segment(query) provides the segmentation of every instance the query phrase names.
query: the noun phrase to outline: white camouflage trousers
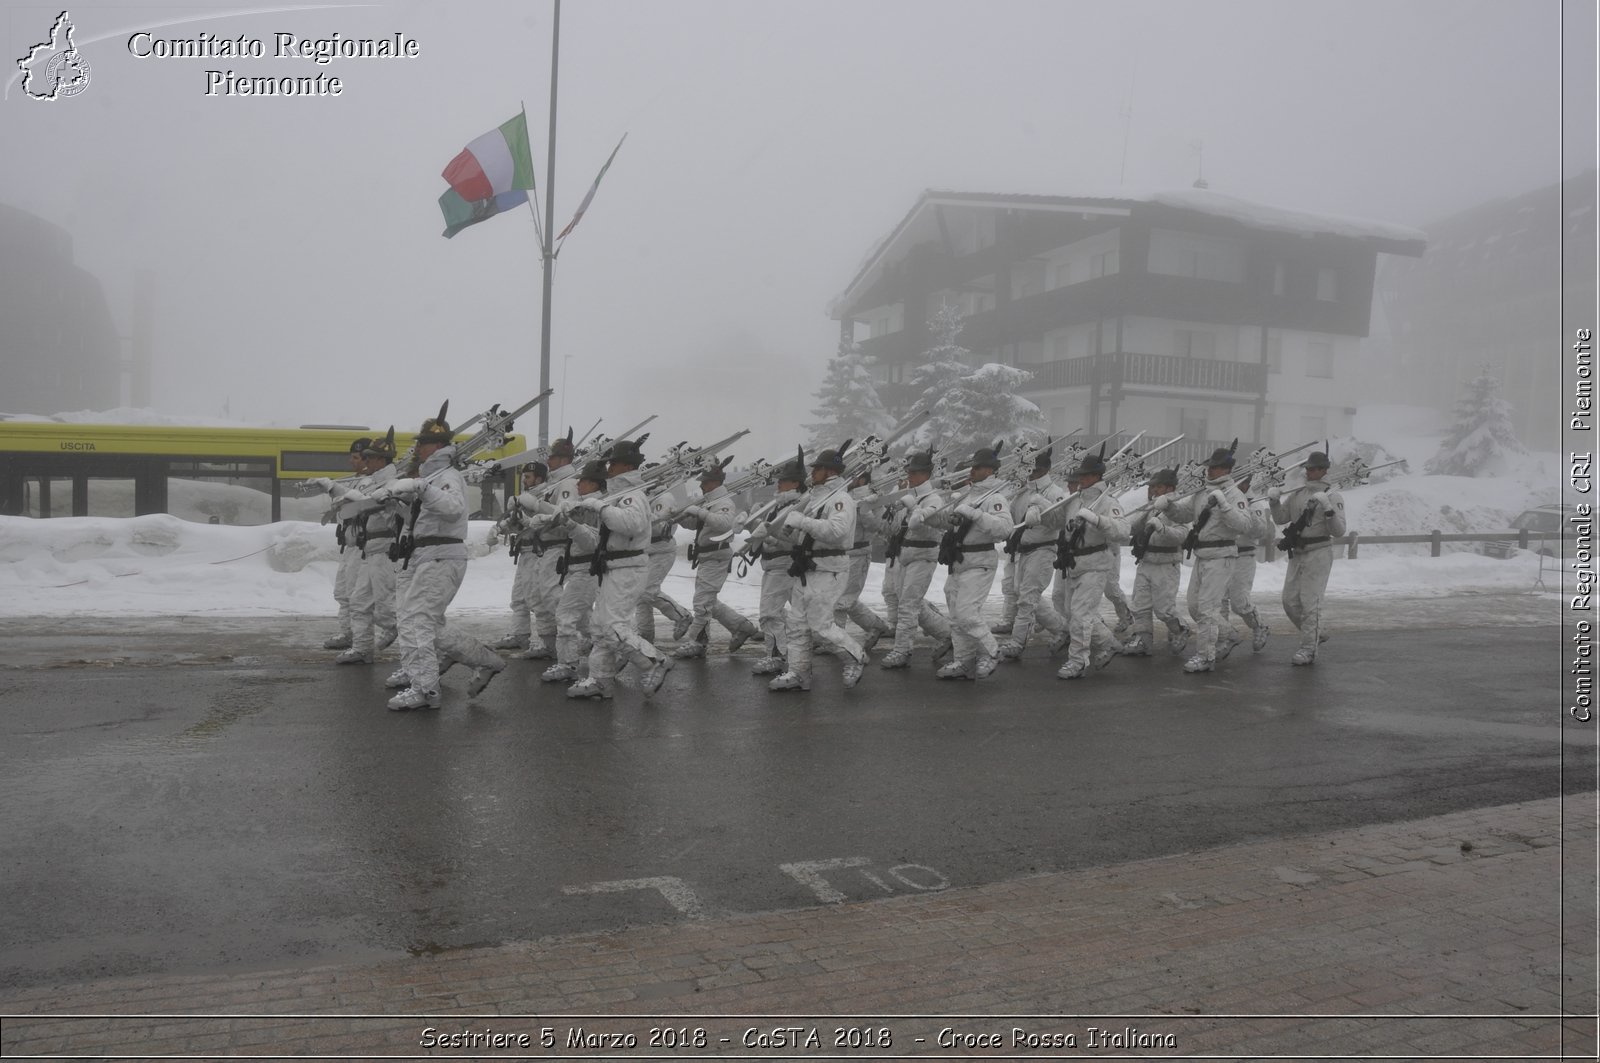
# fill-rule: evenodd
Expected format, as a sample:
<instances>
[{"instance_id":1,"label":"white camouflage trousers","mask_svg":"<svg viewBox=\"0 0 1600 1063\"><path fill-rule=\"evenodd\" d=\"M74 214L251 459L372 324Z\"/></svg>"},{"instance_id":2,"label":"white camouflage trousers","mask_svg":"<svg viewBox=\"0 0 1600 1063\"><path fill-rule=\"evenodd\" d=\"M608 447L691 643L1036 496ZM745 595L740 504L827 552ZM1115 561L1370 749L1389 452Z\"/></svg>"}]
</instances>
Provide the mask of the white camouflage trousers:
<instances>
[{"instance_id":1,"label":"white camouflage trousers","mask_svg":"<svg viewBox=\"0 0 1600 1063\"><path fill-rule=\"evenodd\" d=\"M1314 655L1317 651L1320 635L1322 602L1331 573L1333 550L1326 545L1304 550L1295 550L1289 560L1282 597L1283 608L1289 619L1301 632L1300 648Z\"/></svg>"},{"instance_id":2,"label":"white camouflage trousers","mask_svg":"<svg viewBox=\"0 0 1600 1063\"><path fill-rule=\"evenodd\" d=\"M584 643L591 638L592 627L591 616L598 590L596 578L589 573L589 562L574 562L559 587L560 595L555 611L556 627L556 655L558 663L577 666L585 652Z\"/></svg>"},{"instance_id":3,"label":"white camouflage trousers","mask_svg":"<svg viewBox=\"0 0 1600 1063\"><path fill-rule=\"evenodd\" d=\"M758 625L766 643L768 656L778 657L785 656L788 625L788 606L793 597L796 581L788 575L789 560L786 556L772 561L763 561L759 621Z\"/></svg>"},{"instance_id":4,"label":"white camouflage trousers","mask_svg":"<svg viewBox=\"0 0 1600 1063\"><path fill-rule=\"evenodd\" d=\"M983 609L996 576L997 554L993 549L972 551L950 569L945 582L945 592L955 661L969 662L980 656L997 657L998 645L983 616Z\"/></svg>"},{"instance_id":5,"label":"white camouflage trousers","mask_svg":"<svg viewBox=\"0 0 1600 1063\"><path fill-rule=\"evenodd\" d=\"M696 570L696 580L693 604L694 620L685 637L685 641L709 641L709 624L714 619L730 632L754 631L755 627L746 617L721 602L718 595L729 577L732 563L731 551L724 549L699 556Z\"/></svg>"},{"instance_id":6,"label":"white camouflage trousers","mask_svg":"<svg viewBox=\"0 0 1600 1063\"><path fill-rule=\"evenodd\" d=\"M1112 605L1118 618L1118 627L1132 622L1133 614L1128 597L1120 587L1120 574L1122 557L1121 549L1113 550L1113 566L1106 579L1104 596Z\"/></svg>"},{"instance_id":7,"label":"white camouflage trousers","mask_svg":"<svg viewBox=\"0 0 1600 1063\"><path fill-rule=\"evenodd\" d=\"M925 598L938 564L934 558L908 560L902 555L895 564L886 569L883 590L888 620L894 631L894 650L908 655L912 652L914 635L919 625L926 634L940 641L951 638L951 626L947 618Z\"/></svg>"},{"instance_id":8,"label":"white camouflage trousers","mask_svg":"<svg viewBox=\"0 0 1600 1063\"><path fill-rule=\"evenodd\" d=\"M1220 611L1225 623L1229 609L1241 618L1253 632L1260 624L1257 610L1252 601L1253 586L1257 565L1256 553L1242 554L1235 558L1233 571L1228 586L1227 593Z\"/></svg>"},{"instance_id":9,"label":"white camouflage trousers","mask_svg":"<svg viewBox=\"0 0 1600 1063\"><path fill-rule=\"evenodd\" d=\"M1067 571L1067 588L1069 613L1067 617L1071 639L1068 660L1086 669L1093 654L1115 641L1112 632L1100 615L1100 607L1105 595L1105 585L1112 575L1104 569L1085 571L1081 564Z\"/></svg>"},{"instance_id":10,"label":"white camouflage trousers","mask_svg":"<svg viewBox=\"0 0 1600 1063\"><path fill-rule=\"evenodd\" d=\"M883 618L859 600L869 574L871 562L870 552L856 556L852 555L844 589L835 607L835 623L842 628L851 619L864 631L886 634L892 630Z\"/></svg>"},{"instance_id":11,"label":"white camouflage trousers","mask_svg":"<svg viewBox=\"0 0 1600 1063\"><path fill-rule=\"evenodd\" d=\"M355 547L353 542L341 549L334 584L334 595L338 608L338 619L341 633L346 636L353 636L353 625L350 606L350 599L355 587L361 566L361 550Z\"/></svg>"},{"instance_id":12,"label":"white camouflage trousers","mask_svg":"<svg viewBox=\"0 0 1600 1063\"><path fill-rule=\"evenodd\" d=\"M655 638L655 613L659 611L675 624L686 614L684 608L661 589L676 560L676 542L669 540L663 543L653 543L647 548L646 557L648 562L646 584L636 609L635 626L641 638L648 642L653 642Z\"/></svg>"},{"instance_id":13,"label":"white camouflage trousers","mask_svg":"<svg viewBox=\"0 0 1600 1063\"><path fill-rule=\"evenodd\" d=\"M1206 660L1215 660L1216 654L1228 636L1223 633L1230 628L1222 611L1233 572L1235 557L1204 559L1196 557L1191 571L1187 595L1188 608L1196 626L1196 653Z\"/></svg>"},{"instance_id":14,"label":"white camouflage trousers","mask_svg":"<svg viewBox=\"0 0 1600 1063\"><path fill-rule=\"evenodd\" d=\"M787 632L787 661L789 670L801 676L810 676L812 669L812 640L817 637L831 644L839 652L857 661L864 661L864 656L859 643L834 621L834 607L846 581L846 573L818 570L807 573L803 584L799 578L792 579L791 616Z\"/></svg>"},{"instance_id":15,"label":"white camouflage trousers","mask_svg":"<svg viewBox=\"0 0 1600 1063\"><path fill-rule=\"evenodd\" d=\"M610 567L599 581L590 622L593 644L589 657L589 676L598 681L611 680L619 672L619 658L625 658L643 673L661 656L650 643L643 640L635 630L635 614L648 582L648 564L635 564L623 567Z\"/></svg>"},{"instance_id":16,"label":"white camouflage trousers","mask_svg":"<svg viewBox=\"0 0 1600 1063\"><path fill-rule=\"evenodd\" d=\"M512 628L511 633L525 638L531 636L533 629L533 614L536 603L536 570L540 559L530 548L520 552L516 561L510 601L512 617Z\"/></svg>"},{"instance_id":17,"label":"white camouflage trousers","mask_svg":"<svg viewBox=\"0 0 1600 1063\"><path fill-rule=\"evenodd\" d=\"M556 564L561 555L561 548L547 548L544 553L534 559L534 567L531 578L531 597L532 629L541 641L548 642L556 636L558 627L556 616L563 590Z\"/></svg>"},{"instance_id":18,"label":"white camouflage trousers","mask_svg":"<svg viewBox=\"0 0 1600 1063\"><path fill-rule=\"evenodd\" d=\"M376 641L397 630L396 599L396 576L399 565L387 556L386 544L392 540L376 540L369 548L357 571L357 578L349 600L352 625L352 648L370 657L375 651Z\"/></svg>"},{"instance_id":19,"label":"white camouflage trousers","mask_svg":"<svg viewBox=\"0 0 1600 1063\"><path fill-rule=\"evenodd\" d=\"M446 612L465 576L467 564L466 560L434 560L411 564L408 578L401 582L402 592L398 603L399 641L401 652L401 667L409 677L413 688L424 691L437 691L439 687L439 664L441 655L474 666L497 666L500 662L498 655L474 638L446 625Z\"/></svg>"},{"instance_id":20,"label":"white camouflage trousers","mask_svg":"<svg viewBox=\"0 0 1600 1063\"><path fill-rule=\"evenodd\" d=\"M1011 568L1015 571L1016 603L1011 640L1020 646L1025 646L1037 626L1056 635L1067 630L1067 620L1044 598L1055 572L1054 566L1055 554L1052 543L1025 553L1019 551Z\"/></svg>"},{"instance_id":21,"label":"white camouflage trousers","mask_svg":"<svg viewBox=\"0 0 1600 1063\"><path fill-rule=\"evenodd\" d=\"M1153 623L1158 621L1165 625L1170 636L1175 636L1183 630L1184 624L1177 612L1177 597L1180 581L1181 564L1162 562L1144 562L1136 565L1136 574L1132 598L1133 632L1153 643Z\"/></svg>"}]
</instances>

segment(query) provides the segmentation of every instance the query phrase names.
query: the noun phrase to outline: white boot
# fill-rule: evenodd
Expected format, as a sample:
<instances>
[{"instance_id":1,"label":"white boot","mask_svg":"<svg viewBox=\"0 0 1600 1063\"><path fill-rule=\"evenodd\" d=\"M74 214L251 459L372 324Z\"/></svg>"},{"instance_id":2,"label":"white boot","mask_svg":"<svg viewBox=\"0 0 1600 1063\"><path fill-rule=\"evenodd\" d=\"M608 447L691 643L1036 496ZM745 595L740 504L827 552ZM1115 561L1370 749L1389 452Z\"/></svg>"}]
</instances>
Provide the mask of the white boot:
<instances>
[{"instance_id":1,"label":"white boot","mask_svg":"<svg viewBox=\"0 0 1600 1063\"><path fill-rule=\"evenodd\" d=\"M409 687L388 701L387 706L391 711L404 711L420 709L437 709L441 707L442 700L439 690L421 691L414 687Z\"/></svg>"}]
</instances>

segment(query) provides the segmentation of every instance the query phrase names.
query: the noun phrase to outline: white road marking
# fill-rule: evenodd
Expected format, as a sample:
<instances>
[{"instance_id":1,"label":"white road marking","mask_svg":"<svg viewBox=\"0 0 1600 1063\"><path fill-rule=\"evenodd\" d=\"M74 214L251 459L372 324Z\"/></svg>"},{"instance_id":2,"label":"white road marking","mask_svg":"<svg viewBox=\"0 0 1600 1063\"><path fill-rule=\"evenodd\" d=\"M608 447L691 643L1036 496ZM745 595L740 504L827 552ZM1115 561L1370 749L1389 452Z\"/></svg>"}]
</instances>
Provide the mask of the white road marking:
<instances>
[{"instance_id":1,"label":"white road marking","mask_svg":"<svg viewBox=\"0 0 1600 1063\"><path fill-rule=\"evenodd\" d=\"M868 865L872 861L867 857L858 856L816 861L806 861L780 865L780 870L794 878L809 889L824 903L839 903L846 899L844 894L831 886L822 876L821 872Z\"/></svg>"},{"instance_id":2,"label":"white road marking","mask_svg":"<svg viewBox=\"0 0 1600 1063\"><path fill-rule=\"evenodd\" d=\"M611 893L635 890L655 890L680 913L688 918L699 920L707 918L707 912L704 905L694 890L681 879L668 876L600 882L582 886L563 886L563 892L569 895Z\"/></svg>"}]
</instances>

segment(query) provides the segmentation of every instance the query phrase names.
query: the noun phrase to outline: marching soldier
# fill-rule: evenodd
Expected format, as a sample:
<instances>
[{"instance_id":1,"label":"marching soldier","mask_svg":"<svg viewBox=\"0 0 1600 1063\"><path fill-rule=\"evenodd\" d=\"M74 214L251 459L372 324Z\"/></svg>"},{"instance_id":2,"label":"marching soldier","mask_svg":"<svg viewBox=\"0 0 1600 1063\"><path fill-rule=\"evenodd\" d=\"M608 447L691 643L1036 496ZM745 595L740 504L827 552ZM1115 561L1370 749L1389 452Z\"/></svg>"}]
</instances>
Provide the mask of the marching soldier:
<instances>
[{"instance_id":1,"label":"marching soldier","mask_svg":"<svg viewBox=\"0 0 1600 1063\"><path fill-rule=\"evenodd\" d=\"M464 578L467 565L465 538L468 526L465 481L453 464L455 454L450 427L441 417L424 421L416 443L416 457L420 464L417 477L397 478L379 488L373 497L380 502L392 497L409 502L408 549L403 563L411 571L397 605L403 671L411 684L388 702L389 709L398 711L440 707L440 656L476 667L467 692L476 697L505 666L504 660L477 640L447 625L446 612Z\"/></svg>"},{"instance_id":2,"label":"marching soldier","mask_svg":"<svg viewBox=\"0 0 1600 1063\"><path fill-rule=\"evenodd\" d=\"M894 648L881 659L880 666L889 669L909 667L913 646L913 638L918 626L940 644L935 653L935 662L953 651L949 620L925 597L938 562L940 533L926 522L944 504L929 482L934 468L932 453L914 453L906 459L908 490L900 496L890 522L891 530L883 587L884 601L894 632Z\"/></svg>"},{"instance_id":3,"label":"marching soldier","mask_svg":"<svg viewBox=\"0 0 1600 1063\"><path fill-rule=\"evenodd\" d=\"M783 509L803 502L804 468L797 460L780 465L776 473L777 489L775 518L759 525L746 542L744 552L752 558L759 558L762 572L759 623L766 647L766 653L751 670L754 675L779 675L787 670L787 628L788 606L794 595L795 581L788 571L796 541L781 528Z\"/></svg>"},{"instance_id":4,"label":"marching soldier","mask_svg":"<svg viewBox=\"0 0 1600 1063\"><path fill-rule=\"evenodd\" d=\"M1054 575L1054 552L1048 548L1055 544L1056 530L1045 525L1042 513L1053 504L1067 497L1067 491L1050 477L1052 448L1048 447L1037 455L1027 487L1011 503L1012 522L1026 526L1011 534L1005 547L1014 584L1015 611L1011 638L999 647L1000 658L1014 660L1020 658L1036 625L1058 638L1067 631L1067 622L1044 597Z\"/></svg>"},{"instance_id":5,"label":"marching soldier","mask_svg":"<svg viewBox=\"0 0 1600 1063\"><path fill-rule=\"evenodd\" d=\"M863 653L868 654L891 629L885 620L859 599L870 571L873 537L884 529L885 521L875 508L878 496L871 491L869 474L865 471L850 485L850 493L857 506L856 538L848 554L850 564L846 584L835 607L835 624L843 628L848 620L853 620L866 636L861 641Z\"/></svg>"},{"instance_id":6,"label":"marching soldier","mask_svg":"<svg viewBox=\"0 0 1600 1063\"><path fill-rule=\"evenodd\" d=\"M1225 621L1230 610L1244 620L1251 633L1252 652L1258 652L1265 646L1270 634L1269 626L1261 619L1251 597L1257 565L1257 552L1276 537L1276 527L1272 520L1267 499L1249 500L1248 495L1251 480L1248 476L1238 486L1249 502L1250 529L1237 539L1238 554L1221 611ZM1229 621L1228 625L1226 649L1219 651L1219 661L1239 644Z\"/></svg>"},{"instance_id":7,"label":"marching soldier","mask_svg":"<svg viewBox=\"0 0 1600 1063\"><path fill-rule=\"evenodd\" d=\"M1072 504L1057 511L1066 520L1064 550L1070 614L1070 648L1068 660L1057 673L1059 678L1074 679L1083 676L1090 667L1103 668L1122 648L1099 615L1106 582L1112 570L1112 559L1107 546L1128 541L1129 532L1116 498L1107 492L1101 480L1106 470L1103 458L1097 455L1085 455L1077 470L1080 486Z\"/></svg>"},{"instance_id":8,"label":"marching soldier","mask_svg":"<svg viewBox=\"0 0 1600 1063\"><path fill-rule=\"evenodd\" d=\"M676 658L703 658L708 647L710 622L714 619L730 632L729 653L735 652L760 630L750 620L720 601L719 595L729 576L731 567L731 543L724 537L734 529L736 504L725 488L725 460L706 464L700 475L701 500L683 510L680 523L697 533L690 552L690 559L697 575L693 604L694 616L683 640L673 653Z\"/></svg>"},{"instance_id":9,"label":"marching soldier","mask_svg":"<svg viewBox=\"0 0 1600 1063\"><path fill-rule=\"evenodd\" d=\"M648 575L645 588L636 611L636 629L645 641L653 643L655 639L655 613L659 611L673 622L673 640L681 641L691 625L692 615L661 589L677 558L672 499L667 493L650 499L651 535L646 551Z\"/></svg>"},{"instance_id":10,"label":"marching soldier","mask_svg":"<svg viewBox=\"0 0 1600 1063\"><path fill-rule=\"evenodd\" d=\"M557 586L555 651L557 660L540 675L543 682L571 682L580 679L584 661L592 653L591 631L592 613L599 586L590 568L600 541L597 527L570 519L576 502L606 489L606 465L592 460L582 470L562 482L554 494L561 496L548 520L550 529L564 545L555 562Z\"/></svg>"},{"instance_id":11,"label":"marching soldier","mask_svg":"<svg viewBox=\"0 0 1600 1063\"><path fill-rule=\"evenodd\" d=\"M576 679L576 662L581 655L576 644L569 647L571 664L565 669L560 668L558 612L564 590L559 569L570 550L570 525L554 518L560 505L577 497L577 469L574 464L575 449L570 428L567 435L551 442L547 459L548 474L545 482L517 496L513 503L525 514L524 520L539 546L533 555L529 589L532 634L522 658L533 660L557 659L557 664L545 669L557 671L548 681Z\"/></svg>"},{"instance_id":12,"label":"marching soldier","mask_svg":"<svg viewBox=\"0 0 1600 1063\"><path fill-rule=\"evenodd\" d=\"M1301 643L1291 659L1294 665L1313 665L1321 639L1321 608L1333 561L1332 540L1345 535L1347 529L1341 492L1322 482L1331 464L1327 452L1313 452L1304 465L1305 486L1285 493L1275 486L1268 491L1273 520L1286 525L1283 545L1290 553L1282 599L1285 612L1301 633Z\"/></svg>"},{"instance_id":13,"label":"marching soldier","mask_svg":"<svg viewBox=\"0 0 1600 1063\"><path fill-rule=\"evenodd\" d=\"M1131 551L1136 561L1136 574L1132 604L1134 637L1122 652L1129 656L1149 656L1153 651L1153 620L1159 620L1168 630L1170 651L1175 657L1182 654L1194 630L1177 613L1177 595L1180 579L1182 544L1189 529L1171 518L1170 507L1178 481L1176 469L1162 469L1152 477L1148 486L1148 498L1153 504L1131 522Z\"/></svg>"},{"instance_id":14,"label":"marching soldier","mask_svg":"<svg viewBox=\"0 0 1600 1063\"><path fill-rule=\"evenodd\" d=\"M810 492L806 501L788 510L779 526L800 540L790 572L795 578L787 636L787 670L768 683L771 690L810 690L812 675L812 640L814 636L832 645L844 657L843 678L846 689L856 686L861 679L866 658L859 644L834 622L834 608L849 572L847 552L854 541L856 506L848 491L837 487ZM844 470L843 457L835 450L821 451L812 467L812 487L820 490Z\"/></svg>"},{"instance_id":15,"label":"marching soldier","mask_svg":"<svg viewBox=\"0 0 1600 1063\"><path fill-rule=\"evenodd\" d=\"M353 640L353 625L350 613L349 597L354 586L361 561L360 550L353 547L359 504L351 502L341 503L337 498L331 511L336 527L336 540L341 554L334 584L334 595L338 608L339 634L324 641L323 648L343 650L351 647ZM358 478L365 473L363 451L373 443L371 437L362 437L353 441L349 448L349 467Z\"/></svg>"},{"instance_id":16,"label":"marching soldier","mask_svg":"<svg viewBox=\"0 0 1600 1063\"><path fill-rule=\"evenodd\" d=\"M567 505L569 514L586 526L592 521L597 529L597 541L590 571L598 584L590 626L594 645L589 656L589 675L567 689L567 698L610 698L614 695L615 679L622 656L639 670L641 689L647 697L657 692L673 662L636 634L633 619L648 580L648 563L645 557L651 523L648 501L638 470L643 461L637 442L619 441L612 446L606 471L584 470L584 481L605 477L607 498L594 491Z\"/></svg>"},{"instance_id":17,"label":"marching soldier","mask_svg":"<svg viewBox=\"0 0 1600 1063\"><path fill-rule=\"evenodd\" d=\"M953 659L935 673L941 679L984 679L993 673L998 661L998 644L981 614L995 578L997 563L996 545L1004 542L1011 532L1008 503L1003 490L987 484L1001 464L993 448L978 448L971 462L968 491L951 512L941 511L928 517L928 523L947 528L941 544L940 560L948 564L945 592L953 643Z\"/></svg>"},{"instance_id":18,"label":"marching soldier","mask_svg":"<svg viewBox=\"0 0 1600 1063\"><path fill-rule=\"evenodd\" d=\"M1108 546L1112 564L1106 580L1105 598L1112 606L1119 620L1112 633L1120 640L1131 632L1133 625L1133 614L1128 597L1122 590L1120 584L1120 575L1122 560L1122 545L1114 543Z\"/></svg>"},{"instance_id":19,"label":"marching soldier","mask_svg":"<svg viewBox=\"0 0 1600 1063\"><path fill-rule=\"evenodd\" d=\"M1067 626L1067 630L1052 640L1050 648L1052 654L1060 652L1070 646L1071 612L1069 571L1064 562L1066 554L1066 534L1064 528L1058 529L1057 544L1056 574L1051 593L1052 606ZM1070 468L1064 478L1065 488L1069 495L1075 495L1083 488L1077 466Z\"/></svg>"},{"instance_id":20,"label":"marching soldier","mask_svg":"<svg viewBox=\"0 0 1600 1063\"><path fill-rule=\"evenodd\" d=\"M377 653L391 645L398 636L396 609L396 574L398 566L388 550L395 538L395 523L401 515L397 505L391 502L382 504L369 503L355 542L363 561L350 599L354 644L335 659L340 664L373 663ZM392 464L396 451L392 426L386 438L376 440L362 451L365 474L359 490L369 495L394 479L397 471Z\"/></svg>"},{"instance_id":21,"label":"marching soldier","mask_svg":"<svg viewBox=\"0 0 1600 1063\"><path fill-rule=\"evenodd\" d=\"M1196 624L1196 653L1184 663L1185 672L1196 673L1213 671L1222 646L1231 647L1231 636L1223 630L1228 626L1221 610L1231 580L1237 552L1237 538L1250 532L1248 501L1229 475L1235 463L1232 449L1217 448L1208 460L1206 488L1171 508L1170 518L1192 525L1183 545L1194 557L1187 597L1189 611Z\"/></svg>"},{"instance_id":22,"label":"marching soldier","mask_svg":"<svg viewBox=\"0 0 1600 1063\"><path fill-rule=\"evenodd\" d=\"M523 517L523 508L513 499L506 516L497 524L497 528L510 537L510 552L516 567L511 592L512 630L491 645L493 649L518 651L514 656L529 657L533 649L533 619L537 603L537 572L544 547L540 537L540 529ZM533 493L547 482L548 468L544 463L530 462L522 467L520 477L521 493Z\"/></svg>"}]
</instances>

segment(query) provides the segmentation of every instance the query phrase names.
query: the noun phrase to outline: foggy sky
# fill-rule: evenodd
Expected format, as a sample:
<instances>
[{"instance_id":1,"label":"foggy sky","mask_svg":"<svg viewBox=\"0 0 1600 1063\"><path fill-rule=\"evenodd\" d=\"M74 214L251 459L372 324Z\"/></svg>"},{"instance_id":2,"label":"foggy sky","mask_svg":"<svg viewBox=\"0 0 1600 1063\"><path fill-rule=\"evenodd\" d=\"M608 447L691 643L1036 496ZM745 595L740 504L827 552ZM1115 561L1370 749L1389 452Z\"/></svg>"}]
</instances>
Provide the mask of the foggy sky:
<instances>
[{"instance_id":1,"label":"foggy sky","mask_svg":"<svg viewBox=\"0 0 1600 1063\"><path fill-rule=\"evenodd\" d=\"M1485 200L1528 191L1594 165L1594 13L1589 4L1552 0L1206 0L1155 2L860 0L565 0L561 28L556 227L563 227L619 136L629 138L555 268L552 425L605 419L612 430L657 412L655 444L755 429L738 459L780 455L795 442L839 333L824 309L924 188L1067 193L1116 187L1124 162L1124 106L1133 110L1124 163L1130 187L1188 187L1199 161L1213 190L1279 205L1419 226ZM100 278L124 332L135 269L157 275L155 405L162 412L256 421L414 426L447 396L459 418L494 401L516 404L537 391L541 279L533 223L526 209L442 239L440 169L468 142L527 106L542 206L550 63L551 2L387 3L229 17L157 29L170 19L272 6L75 3L70 8L93 81L81 96L42 105L13 88L0 107L0 199L69 229L78 263ZM380 36L399 30L420 40L421 58L405 60L133 59L125 37L142 28L162 36L229 35ZM340 98L206 98L203 70L217 68L252 76L338 74L346 86ZM6 67L46 34L59 7L8 5L0 24Z\"/></svg>"}]
</instances>

